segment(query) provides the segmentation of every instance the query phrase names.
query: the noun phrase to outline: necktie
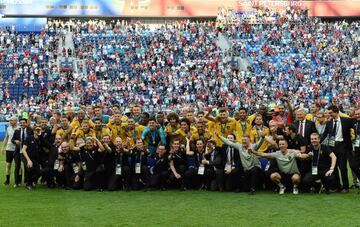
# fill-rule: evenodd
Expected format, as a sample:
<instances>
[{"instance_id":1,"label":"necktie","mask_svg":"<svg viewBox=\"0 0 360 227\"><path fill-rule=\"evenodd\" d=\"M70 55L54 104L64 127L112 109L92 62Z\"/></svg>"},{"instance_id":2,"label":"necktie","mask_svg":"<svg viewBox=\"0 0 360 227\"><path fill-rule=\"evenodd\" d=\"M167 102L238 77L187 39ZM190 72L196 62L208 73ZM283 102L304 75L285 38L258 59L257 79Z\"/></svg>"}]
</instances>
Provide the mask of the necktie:
<instances>
[{"instance_id":1,"label":"necktie","mask_svg":"<svg viewBox=\"0 0 360 227\"><path fill-rule=\"evenodd\" d=\"M25 129L21 129L21 142L24 143L25 139Z\"/></svg>"},{"instance_id":2,"label":"necktie","mask_svg":"<svg viewBox=\"0 0 360 227\"><path fill-rule=\"evenodd\" d=\"M299 133L302 137L303 135L303 121L300 121L300 131Z\"/></svg>"},{"instance_id":3,"label":"necktie","mask_svg":"<svg viewBox=\"0 0 360 227\"><path fill-rule=\"evenodd\" d=\"M336 136L337 126L337 120L334 120L333 134L334 138Z\"/></svg>"}]
</instances>

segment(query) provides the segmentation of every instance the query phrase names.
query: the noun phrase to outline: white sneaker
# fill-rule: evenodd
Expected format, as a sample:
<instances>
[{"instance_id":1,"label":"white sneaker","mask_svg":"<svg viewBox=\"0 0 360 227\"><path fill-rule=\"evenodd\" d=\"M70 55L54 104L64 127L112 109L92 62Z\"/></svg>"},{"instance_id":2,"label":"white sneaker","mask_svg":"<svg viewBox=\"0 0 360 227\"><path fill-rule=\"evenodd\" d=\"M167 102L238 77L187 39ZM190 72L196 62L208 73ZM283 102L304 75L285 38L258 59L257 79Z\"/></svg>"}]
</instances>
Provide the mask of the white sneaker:
<instances>
[{"instance_id":1,"label":"white sneaker","mask_svg":"<svg viewBox=\"0 0 360 227\"><path fill-rule=\"evenodd\" d=\"M284 187L280 187L279 192L280 195L283 195L285 193L286 187L282 186Z\"/></svg>"},{"instance_id":2,"label":"white sneaker","mask_svg":"<svg viewBox=\"0 0 360 227\"><path fill-rule=\"evenodd\" d=\"M294 187L293 189L293 193L294 195L298 195L299 193L299 191L297 187Z\"/></svg>"}]
</instances>

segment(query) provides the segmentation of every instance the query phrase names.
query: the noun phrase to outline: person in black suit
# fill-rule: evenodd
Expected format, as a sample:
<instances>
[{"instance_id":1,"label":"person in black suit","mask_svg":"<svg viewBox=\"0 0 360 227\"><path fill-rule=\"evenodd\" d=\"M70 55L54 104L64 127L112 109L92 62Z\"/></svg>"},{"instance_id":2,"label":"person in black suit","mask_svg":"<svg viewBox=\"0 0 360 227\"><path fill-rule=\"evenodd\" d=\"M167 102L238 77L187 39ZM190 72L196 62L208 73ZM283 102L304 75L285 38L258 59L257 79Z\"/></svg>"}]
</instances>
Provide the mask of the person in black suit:
<instances>
[{"instance_id":1,"label":"person in black suit","mask_svg":"<svg viewBox=\"0 0 360 227\"><path fill-rule=\"evenodd\" d=\"M345 193L349 192L349 184L347 166L347 161L348 157L352 160L352 148L351 133L351 129L354 129L354 124L352 120L348 118L340 117L338 107L333 105L328 108L331 119L327 124L325 128L324 132L321 138L322 143L328 136L328 140L327 144L337 157L337 167L339 167L343 184L342 188L342 192ZM338 188L340 190L340 183L337 171L335 171ZM355 174L360 177L359 169L354 169Z\"/></svg>"},{"instance_id":2,"label":"person in black suit","mask_svg":"<svg viewBox=\"0 0 360 227\"><path fill-rule=\"evenodd\" d=\"M41 174L40 163L40 152L42 145L41 136L40 138L41 132L41 127L39 126L35 126L34 133L34 134L27 137L22 147L22 153L24 157L24 163L27 180L26 181L26 187L28 190L32 190L34 186Z\"/></svg>"},{"instance_id":3,"label":"person in black suit","mask_svg":"<svg viewBox=\"0 0 360 227\"><path fill-rule=\"evenodd\" d=\"M359 107L356 111L355 109L355 119L353 119L355 128L355 138L353 141L353 149L349 156L349 163L352 170L356 170L352 172L356 175L356 176L359 180L360 179L358 175L359 174L360 164L360 109Z\"/></svg>"},{"instance_id":4,"label":"person in black suit","mask_svg":"<svg viewBox=\"0 0 360 227\"><path fill-rule=\"evenodd\" d=\"M158 188L163 191L164 190L166 190L166 182L168 178L169 174L169 164L168 157L166 154L166 146L162 144L159 144L157 150L155 158L155 162L154 166L150 168L150 174L151 174L149 186L148 190L152 190L156 188Z\"/></svg>"},{"instance_id":5,"label":"person in black suit","mask_svg":"<svg viewBox=\"0 0 360 227\"><path fill-rule=\"evenodd\" d=\"M241 172L242 174L241 168L242 168L240 160L239 151L234 148L231 147L226 145L223 145L221 149L222 149L223 158L224 164L224 168L220 173L220 177L221 181L225 182L225 190L228 191L240 192L240 188ZM236 141L235 135L231 134L227 136L227 139L231 141L232 142Z\"/></svg>"},{"instance_id":6,"label":"person in black suit","mask_svg":"<svg viewBox=\"0 0 360 227\"><path fill-rule=\"evenodd\" d=\"M205 155L205 159L202 160L202 163L205 167L205 173L204 173L206 180L206 187L212 191L219 190L221 193L224 189L224 185L222 181L221 180L221 174L224 168L223 156L221 152L217 147L216 149L216 144L213 140L209 140L207 143Z\"/></svg>"},{"instance_id":7,"label":"person in black suit","mask_svg":"<svg viewBox=\"0 0 360 227\"><path fill-rule=\"evenodd\" d=\"M294 123L294 125L299 135L303 137L305 142L306 147L307 146L310 145L310 135L317 132L317 130L314 122L309 120L305 119L306 114L304 109L300 108L296 111L296 116L297 120Z\"/></svg>"},{"instance_id":8,"label":"person in black suit","mask_svg":"<svg viewBox=\"0 0 360 227\"><path fill-rule=\"evenodd\" d=\"M16 187L20 185L22 180L21 172L21 167L22 153L21 151L24 144L27 138L31 135L33 135L33 132L31 128L27 126L27 120L22 118L19 122L20 126L20 128L16 129L11 140L12 143L16 145L16 148L14 153L15 171L15 184L14 186ZM26 171L25 173L25 182L26 180Z\"/></svg>"}]
</instances>

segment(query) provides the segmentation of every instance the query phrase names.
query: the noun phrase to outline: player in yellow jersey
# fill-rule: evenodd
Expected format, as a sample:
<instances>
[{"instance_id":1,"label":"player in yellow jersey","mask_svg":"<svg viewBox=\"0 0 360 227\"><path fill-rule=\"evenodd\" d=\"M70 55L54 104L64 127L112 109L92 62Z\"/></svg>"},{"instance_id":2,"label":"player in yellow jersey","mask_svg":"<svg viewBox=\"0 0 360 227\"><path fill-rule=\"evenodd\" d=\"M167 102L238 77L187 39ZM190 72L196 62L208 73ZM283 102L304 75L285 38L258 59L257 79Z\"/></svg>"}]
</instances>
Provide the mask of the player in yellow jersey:
<instances>
[{"instance_id":1,"label":"player in yellow jersey","mask_svg":"<svg viewBox=\"0 0 360 227\"><path fill-rule=\"evenodd\" d=\"M228 117L228 113L226 109L220 109L219 112L219 116L215 118L211 117L210 114L213 111L210 109L206 116L207 119L213 123L212 128L210 128L209 132L214 135L216 133L224 137L226 137L231 134L237 134L237 133L240 129L240 124L235 119L231 118ZM215 141L217 146L221 147L224 143L218 138L220 137L215 137L214 140Z\"/></svg>"}]
</instances>

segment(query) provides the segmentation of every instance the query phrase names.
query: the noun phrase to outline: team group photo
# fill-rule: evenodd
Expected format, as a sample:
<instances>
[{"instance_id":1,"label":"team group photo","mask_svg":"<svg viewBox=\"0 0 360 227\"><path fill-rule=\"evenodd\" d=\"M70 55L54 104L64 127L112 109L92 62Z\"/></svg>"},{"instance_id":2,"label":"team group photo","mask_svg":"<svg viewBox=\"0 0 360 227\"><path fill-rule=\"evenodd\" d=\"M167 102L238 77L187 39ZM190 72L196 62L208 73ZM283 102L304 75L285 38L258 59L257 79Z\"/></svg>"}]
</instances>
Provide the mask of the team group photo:
<instances>
[{"instance_id":1,"label":"team group photo","mask_svg":"<svg viewBox=\"0 0 360 227\"><path fill-rule=\"evenodd\" d=\"M357 226L360 222L358 212L360 195L360 1L298 1L202 0L162 1L158 0L70 1L0 1L0 198L2 202L0 226L77 226L81 225L110 226L265 226Z\"/></svg>"}]
</instances>

